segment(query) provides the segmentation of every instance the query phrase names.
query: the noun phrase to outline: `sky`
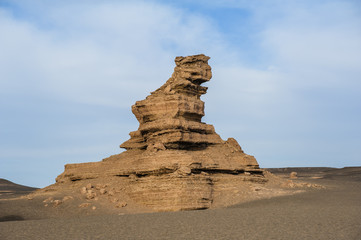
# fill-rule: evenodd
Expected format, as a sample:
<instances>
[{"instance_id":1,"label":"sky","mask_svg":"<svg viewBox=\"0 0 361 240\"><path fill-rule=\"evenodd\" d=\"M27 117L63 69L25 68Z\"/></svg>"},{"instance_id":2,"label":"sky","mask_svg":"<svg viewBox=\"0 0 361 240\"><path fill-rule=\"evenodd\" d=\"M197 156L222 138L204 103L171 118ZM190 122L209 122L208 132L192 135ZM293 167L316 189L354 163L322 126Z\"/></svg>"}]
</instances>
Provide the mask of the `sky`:
<instances>
[{"instance_id":1,"label":"sky","mask_svg":"<svg viewBox=\"0 0 361 240\"><path fill-rule=\"evenodd\" d=\"M210 57L213 77L206 85L210 89L202 98L205 103L205 116L202 121L214 125L217 133L225 140L229 137L235 138L247 154L254 155L261 167L330 167L361 166L361 2L357 0L272 0L268 1L216 0L183 1L151 0L146 1L80 0L47 1L43 0L0 0L0 177L21 184L38 187L44 187L55 182L55 178L64 171L64 164L98 161L123 151L118 145L129 139L128 133L138 128L138 122L131 112L131 105L144 98L163 84L172 75L175 57L202 53Z\"/></svg>"}]
</instances>

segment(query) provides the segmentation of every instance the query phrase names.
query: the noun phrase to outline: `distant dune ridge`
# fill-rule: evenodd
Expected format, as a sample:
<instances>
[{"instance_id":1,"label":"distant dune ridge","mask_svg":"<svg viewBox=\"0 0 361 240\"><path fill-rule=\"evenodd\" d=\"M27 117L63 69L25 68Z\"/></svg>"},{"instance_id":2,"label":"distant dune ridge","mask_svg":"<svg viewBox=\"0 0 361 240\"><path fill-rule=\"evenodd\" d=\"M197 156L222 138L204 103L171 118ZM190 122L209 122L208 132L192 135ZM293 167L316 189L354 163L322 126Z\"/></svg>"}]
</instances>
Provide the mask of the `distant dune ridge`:
<instances>
[{"instance_id":1,"label":"distant dune ridge","mask_svg":"<svg viewBox=\"0 0 361 240\"><path fill-rule=\"evenodd\" d=\"M14 197L19 195L23 195L29 193L30 193L37 189L37 188L30 187L17 184L5 179L0 178L0 199L3 198Z\"/></svg>"}]
</instances>

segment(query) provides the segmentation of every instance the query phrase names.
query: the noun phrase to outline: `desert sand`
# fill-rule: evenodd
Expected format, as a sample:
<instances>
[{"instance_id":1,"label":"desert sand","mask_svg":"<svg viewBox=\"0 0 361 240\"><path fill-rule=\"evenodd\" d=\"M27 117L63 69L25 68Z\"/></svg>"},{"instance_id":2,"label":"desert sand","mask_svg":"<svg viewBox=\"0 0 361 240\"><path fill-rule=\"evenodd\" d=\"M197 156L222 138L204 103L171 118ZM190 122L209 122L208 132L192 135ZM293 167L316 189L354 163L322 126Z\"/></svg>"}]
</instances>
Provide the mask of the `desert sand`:
<instances>
[{"instance_id":1,"label":"desert sand","mask_svg":"<svg viewBox=\"0 0 361 240\"><path fill-rule=\"evenodd\" d=\"M297 178L291 180L296 184L305 182L324 186L321 188L303 188L290 195L266 198L246 202L223 208L189 211L128 214L121 212L116 213L107 211L105 207L93 210L81 208L76 212L60 207L44 207L44 203L27 197L29 192L35 189L23 187L1 180L0 185L0 239L355 239L361 239L361 167L349 167L340 169L330 168L289 168L267 169L272 173L288 181L292 172L297 172Z\"/></svg>"}]
</instances>

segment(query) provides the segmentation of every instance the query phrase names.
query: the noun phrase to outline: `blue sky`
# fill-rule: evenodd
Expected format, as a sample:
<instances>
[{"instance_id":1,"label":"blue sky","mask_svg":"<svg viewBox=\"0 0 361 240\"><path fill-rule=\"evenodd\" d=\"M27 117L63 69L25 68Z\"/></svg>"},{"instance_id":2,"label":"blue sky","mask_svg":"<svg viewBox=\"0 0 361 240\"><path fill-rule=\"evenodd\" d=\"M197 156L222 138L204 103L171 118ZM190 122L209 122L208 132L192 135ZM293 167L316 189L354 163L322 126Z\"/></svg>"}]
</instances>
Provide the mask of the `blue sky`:
<instances>
[{"instance_id":1,"label":"blue sky","mask_svg":"<svg viewBox=\"0 0 361 240\"><path fill-rule=\"evenodd\" d=\"M223 139L234 136L246 152L255 156L261 167L325 166L336 167L361 165L361 7L360 1L315 0L293 1L280 0L264 1L111 1L76 1L0 0L0 177L31 186L43 187L55 182L55 177L63 172L64 164L97 161L122 151L118 146L128 139L128 133L137 129L138 123L130 110L131 105L144 98L168 79L173 71L175 57L203 53L211 57L210 64L213 70L213 79L205 85L209 87L208 93L202 98L206 103L204 121L214 126Z\"/></svg>"}]
</instances>

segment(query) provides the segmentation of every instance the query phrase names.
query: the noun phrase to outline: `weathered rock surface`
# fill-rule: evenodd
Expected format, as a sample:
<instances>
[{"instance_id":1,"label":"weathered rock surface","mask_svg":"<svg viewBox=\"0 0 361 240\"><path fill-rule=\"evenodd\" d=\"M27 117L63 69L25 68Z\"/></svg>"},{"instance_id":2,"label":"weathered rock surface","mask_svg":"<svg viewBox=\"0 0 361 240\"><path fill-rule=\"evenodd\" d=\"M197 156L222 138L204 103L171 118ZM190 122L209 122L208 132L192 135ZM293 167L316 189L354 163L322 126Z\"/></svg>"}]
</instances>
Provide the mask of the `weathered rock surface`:
<instances>
[{"instance_id":1,"label":"weathered rock surface","mask_svg":"<svg viewBox=\"0 0 361 240\"><path fill-rule=\"evenodd\" d=\"M136 102L132 107L132 111L139 122L138 130L130 133L130 139L119 146L127 150L120 154L111 156L100 162L76 164L69 164L65 166L65 171L56 178L57 184L88 179L102 179L118 177L118 181L124 185L124 193L137 203L157 211L168 211L209 208L215 202L215 196L231 194L241 184L248 181L263 183L267 181L255 158L249 155L245 154L235 139L230 138L226 141L222 140L212 125L201 122L204 112L204 102L199 98L208 91L206 87L200 85L212 78L211 68L208 64L209 57L202 54L185 57L179 57L175 59L176 66L170 79L162 86L151 94L144 100ZM93 186L90 185L80 191L86 194L88 199L94 198L97 194L92 190ZM99 194L105 194L106 190L102 190Z\"/></svg>"},{"instance_id":2,"label":"weathered rock surface","mask_svg":"<svg viewBox=\"0 0 361 240\"><path fill-rule=\"evenodd\" d=\"M147 149L151 150L180 149L187 149L185 150L197 149L212 144L222 143L222 139L216 134L213 126L201 122L201 119L204 115L204 102L200 100L200 96L206 93L207 88L199 85L210 80L212 75L210 66L207 64L209 57L202 55L197 56L179 57L175 59L176 66L173 75L165 84L155 91L144 100L136 102L132 107L132 111L141 125L137 131L130 133L131 139L122 144L121 147L127 149Z\"/></svg>"},{"instance_id":3,"label":"weathered rock surface","mask_svg":"<svg viewBox=\"0 0 361 240\"><path fill-rule=\"evenodd\" d=\"M293 179L297 179L297 172L291 172L290 174L290 178Z\"/></svg>"}]
</instances>

